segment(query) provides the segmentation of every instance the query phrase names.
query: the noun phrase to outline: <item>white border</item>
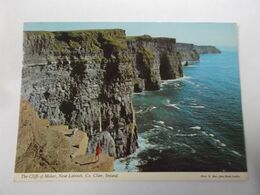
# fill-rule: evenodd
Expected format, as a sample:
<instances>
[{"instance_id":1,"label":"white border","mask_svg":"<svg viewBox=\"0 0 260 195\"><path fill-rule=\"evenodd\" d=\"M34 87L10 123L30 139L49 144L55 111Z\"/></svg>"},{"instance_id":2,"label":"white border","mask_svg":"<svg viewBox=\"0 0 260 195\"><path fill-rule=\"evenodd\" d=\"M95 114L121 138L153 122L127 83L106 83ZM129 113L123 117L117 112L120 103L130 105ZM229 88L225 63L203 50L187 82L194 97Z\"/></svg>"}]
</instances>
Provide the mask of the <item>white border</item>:
<instances>
[{"instance_id":1,"label":"white border","mask_svg":"<svg viewBox=\"0 0 260 195\"><path fill-rule=\"evenodd\" d=\"M94 194L130 195L137 194L146 194L153 195L157 194L198 195L234 195L260 195L260 171L259 167L260 159L259 141L260 133L259 129L260 125L260 92L259 88L260 84L259 76L260 68L259 62L260 42L260 14L259 10L260 0L162 0L57 0L0 0L0 57L1 70L0 76L0 195L26 195L31 194L44 195L48 194L63 195L75 194L79 195ZM100 21L150 21L187 22L237 22L239 29L239 54L243 109L249 180L241 182L210 182L187 182L183 181L175 182L117 182L58 182L37 182L32 185L26 182L18 183L13 183L13 177L17 136L21 79L22 39L23 23L27 21Z\"/></svg>"},{"instance_id":2,"label":"white border","mask_svg":"<svg viewBox=\"0 0 260 195\"><path fill-rule=\"evenodd\" d=\"M18 182L19 181L162 181L160 180L167 181L177 180L188 181L193 181L197 180L204 181L235 181L246 180L248 177L246 172L152 172L140 173L126 172L122 173L114 172L67 172L55 173L52 172L48 173L14 173L14 181Z\"/></svg>"}]
</instances>

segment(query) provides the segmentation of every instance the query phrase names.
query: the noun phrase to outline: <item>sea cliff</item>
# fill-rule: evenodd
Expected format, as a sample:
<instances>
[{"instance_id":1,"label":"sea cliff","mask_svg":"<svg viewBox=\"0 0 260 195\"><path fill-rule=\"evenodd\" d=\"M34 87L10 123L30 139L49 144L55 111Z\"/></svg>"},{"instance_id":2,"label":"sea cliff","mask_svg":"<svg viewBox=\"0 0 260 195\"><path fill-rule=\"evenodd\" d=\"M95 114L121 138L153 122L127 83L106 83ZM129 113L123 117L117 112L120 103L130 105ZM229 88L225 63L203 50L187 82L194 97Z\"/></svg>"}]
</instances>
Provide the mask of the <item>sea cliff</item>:
<instances>
[{"instance_id":1,"label":"sea cliff","mask_svg":"<svg viewBox=\"0 0 260 195\"><path fill-rule=\"evenodd\" d=\"M137 146L137 131L132 101L131 97L133 90L132 80L133 76L133 68L127 53L127 44L124 30L116 29L115 30L59 32L24 32L24 64L22 78L22 97L29 102L38 113L40 118L47 118L51 125L59 125L63 124L67 125L71 128L78 128L88 134L89 142L87 149L87 153L94 153L97 145L100 141L103 150L112 156L119 157L125 156L134 152Z\"/></svg>"},{"instance_id":2,"label":"sea cliff","mask_svg":"<svg viewBox=\"0 0 260 195\"><path fill-rule=\"evenodd\" d=\"M176 39L172 38L153 38L148 35L142 35L144 36L131 37L127 37L128 51L132 63L134 71L134 88L135 92L140 92L144 90L156 90L160 89L161 80L174 79L178 78L183 76L183 73L180 60L179 60L176 49Z\"/></svg>"},{"instance_id":3,"label":"sea cliff","mask_svg":"<svg viewBox=\"0 0 260 195\"><path fill-rule=\"evenodd\" d=\"M203 54L217 54L222 52L214 46L206 46L202 45L200 46L189 43L176 43L176 47L178 54L178 56L183 66L184 65L188 65L196 63L198 63L200 59L200 55Z\"/></svg>"},{"instance_id":4,"label":"sea cliff","mask_svg":"<svg viewBox=\"0 0 260 195\"><path fill-rule=\"evenodd\" d=\"M131 94L135 91L138 92L145 90L159 90L161 79L174 79L183 76L181 64L176 52L176 40L172 38L153 38L149 36L131 37L126 37L124 30L118 29L111 30L75 31L71 32L24 32L24 63L22 79L22 95L33 107L38 113L41 118L47 118L51 125L59 125L63 124L67 125L71 128L78 128L87 133L90 140L87 149L88 153L93 153L96 147L98 142L100 142L104 150L112 156L119 157L127 156L135 151L137 146L137 130Z\"/></svg>"},{"instance_id":5,"label":"sea cliff","mask_svg":"<svg viewBox=\"0 0 260 195\"><path fill-rule=\"evenodd\" d=\"M182 64L198 61L200 53L217 53L213 47L196 46L192 44L177 43L175 38L154 38L148 35L133 37L127 37L124 30L120 29L106 30L63 31L59 32L30 31L24 32L24 55L22 75L22 99L32 106L40 120L47 120L50 126L65 126L69 129L85 133L88 141L83 150L89 155L94 154L98 143L101 143L102 153L114 158L118 158L127 156L134 152L138 146L137 128L133 106L132 97L133 92L140 92L144 90L160 90L160 80L175 79L183 76Z\"/></svg>"}]
</instances>

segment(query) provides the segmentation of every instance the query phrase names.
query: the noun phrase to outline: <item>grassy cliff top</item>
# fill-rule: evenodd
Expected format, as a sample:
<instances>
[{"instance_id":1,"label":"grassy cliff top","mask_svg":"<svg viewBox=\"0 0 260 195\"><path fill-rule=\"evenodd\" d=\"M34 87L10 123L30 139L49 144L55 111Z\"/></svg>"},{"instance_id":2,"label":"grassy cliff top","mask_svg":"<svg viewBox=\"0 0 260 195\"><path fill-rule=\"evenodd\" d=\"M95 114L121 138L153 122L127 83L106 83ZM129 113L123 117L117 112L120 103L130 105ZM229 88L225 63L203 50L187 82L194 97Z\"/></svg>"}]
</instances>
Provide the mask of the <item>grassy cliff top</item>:
<instances>
[{"instance_id":1,"label":"grassy cliff top","mask_svg":"<svg viewBox=\"0 0 260 195\"><path fill-rule=\"evenodd\" d=\"M89 30L64 31L24 31L24 38L26 45L29 40L33 46L34 51L38 52L40 54L42 50L52 50L61 53L65 53L66 48L70 48L70 50L74 50L78 48L85 48L90 51L94 53L101 49L103 46L108 46L120 49L124 49L127 48L125 31L121 29L98 29L96 30L93 29Z\"/></svg>"},{"instance_id":2,"label":"grassy cliff top","mask_svg":"<svg viewBox=\"0 0 260 195\"><path fill-rule=\"evenodd\" d=\"M152 37L149 35L143 34L145 35L137 36L128 36L126 37L127 41L156 41L165 42L163 41L168 42L174 42L175 44L176 40L175 38L163 37Z\"/></svg>"},{"instance_id":3,"label":"grassy cliff top","mask_svg":"<svg viewBox=\"0 0 260 195\"><path fill-rule=\"evenodd\" d=\"M60 34L67 34L71 36L76 36L86 34L103 34L109 36L109 35L120 36L125 36L125 30L121 29L86 29L88 30L83 30L59 31L24 31L25 34L33 35L38 36L48 36Z\"/></svg>"}]
</instances>

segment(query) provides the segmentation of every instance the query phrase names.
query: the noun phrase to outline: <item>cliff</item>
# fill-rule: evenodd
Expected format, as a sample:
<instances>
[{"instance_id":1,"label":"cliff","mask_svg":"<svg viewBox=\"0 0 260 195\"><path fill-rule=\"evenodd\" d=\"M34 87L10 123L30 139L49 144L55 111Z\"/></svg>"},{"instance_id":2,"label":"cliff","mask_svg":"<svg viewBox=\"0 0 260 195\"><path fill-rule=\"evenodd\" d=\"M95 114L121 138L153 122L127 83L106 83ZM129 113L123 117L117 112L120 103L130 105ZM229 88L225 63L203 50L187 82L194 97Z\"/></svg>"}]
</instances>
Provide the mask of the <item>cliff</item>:
<instances>
[{"instance_id":1,"label":"cliff","mask_svg":"<svg viewBox=\"0 0 260 195\"><path fill-rule=\"evenodd\" d=\"M142 35L144 36L131 37L127 37L128 53L132 62L134 69L134 88L135 92L140 92L144 90L156 90L160 89L161 80L174 79L184 76L182 70L181 63L178 57L176 47L176 40L173 38L153 38L148 35Z\"/></svg>"},{"instance_id":2,"label":"cliff","mask_svg":"<svg viewBox=\"0 0 260 195\"><path fill-rule=\"evenodd\" d=\"M126 37L124 30L118 29L100 30L57 32L24 32L24 63L22 75L22 97L30 103L37 112L41 119L48 119L50 125L67 125L71 128L78 128L87 133L89 140L86 150L89 154L94 153L97 143L101 143L102 149L111 156L118 158L126 156L134 152L137 147L137 130L132 100L132 95L133 91L138 92L145 90L159 90L161 79L174 79L183 76L181 64L177 54L176 45L176 40L172 38L153 38L147 35L136 37Z\"/></svg>"},{"instance_id":3,"label":"cliff","mask_svg":"<svg viewBox=\"0 0 260 195\"><path fill-rule=\"evenodd\" d=\"M134 152L137 146L137 131L131 95L133 91L132 79L133 75L132 65L127 53L127 43L124 30L116 29L114 30L78 31L68 32L24 32L24 64L22 74L22 97L30 103L37 112L40 118L47 118L51 125L67 125L71 128L78 128L87 133L89 140L87 148L88 153L94 153L98 142L101 142L102 150L111 156L120 157L128 155Z\"/></svg>"},{"instance_id":4,"label":"cliff","mask_svg":"<svg viewBox=\"0 0 260 195\"><path fill-rule=\"evenodd\" d=\"M196 63L198 63L200 59L200 54L217 54L222 52L214 46L200 46L188 43L176 43L176 47L178 54L179 59L181 60L182 65L188 65Z\"/></svg>"},{"instance_id":5,"label":"cliff","mask_svg":"<svg viewBox=\"0 0 260 195\"><path fill-rule=\"evenodd\" d=\"M197 50L199 54L217 54L222 52L217 48L214 46L209 46L211 45L205 46L206 45L198 46L195 45L195 49Z\"/></svg>"},{"instance_id":6,"label":"cliff","mask_svg":"<svg viewBox=\"0 0 260 195\"><path fill-rule=\"evenodd\" d=\"M80 130L73 132L73 130L64 125L50 125L47 119L40 119L30 104L26 100L22 99L20 105L20 112L19 127L17 148L15 168L15 173L34 172L74 172L103 171L113 171L113 163L114 159L107 154L103 154L101 158L98 162L95 160L95 156L86 154L86 147L88 143L88 138L86 133Z\"/></svg>"},{"instance_id":7,"label":"cliff","mask_svg":"<svg viewBox=\"0 0 260 195\"><path fill-rule=\"evenodd\" d=\"M181 61L182 65L188 65L196 63L198 63L200 59L200 53L195 49L195 45L194 44L184 43L178 43L177 42L176 47L178 54L179 58Z\"/></svg>"},{"instance_id":8,"label":"cliff","mask_svg":"<svg viewBox=\"0 0 260 195\"><path fill-rule=\"evenodd\" d=\"M137 129L132 100L132 92L140 92L144 90L156 90L160 89L161 80L175 79L183 76L182 65L199 61L199 55L205 53L219 53L217 49L211 46L197 46L192 44L176 43L175 38L154 38L147 35L132 37L126 37L124 30L118 29L105 30L66 31L58 32L24 32L24 55L22 75L22 96L23 102L21 108L16 164L16 171L22 171L61 170L78 170L87 171L91 170L102 171L111 170L110 164L104 165L116 158L124 157L134 152L138 146L137 141ZM98 143L102 146L102 163L98 165L88 165L93 156ZM28 112L33 114L26 115L27 109L36 110ZM27 117L33 116L33 120L28 122ZM33 168L34 162L37 167Z\"/></svg>"}]
</instances>

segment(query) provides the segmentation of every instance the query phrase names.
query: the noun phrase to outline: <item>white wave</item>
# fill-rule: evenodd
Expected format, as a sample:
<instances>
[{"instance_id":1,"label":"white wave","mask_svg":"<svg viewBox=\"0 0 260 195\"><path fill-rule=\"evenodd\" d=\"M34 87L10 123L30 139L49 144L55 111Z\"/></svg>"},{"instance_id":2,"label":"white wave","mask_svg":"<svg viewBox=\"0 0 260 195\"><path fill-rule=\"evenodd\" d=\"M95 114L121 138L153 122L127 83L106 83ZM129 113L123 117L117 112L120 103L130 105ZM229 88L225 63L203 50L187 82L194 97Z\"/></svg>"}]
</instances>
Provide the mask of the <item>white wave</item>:
<instances>
[{"instance_id":1,"label":"white wave","mask_svg":"<svg viewBox=\"0 0 260 195\"><path fill-rule=\"evenodd\" d=\"M146 91L141 91L143 92L134 92L133 95L148 95Z\"/></svg>"},{"instance_id":2,"label":"white wave","mask_svg":"<svg viewBox=\"0 0 260 195\"><path fill-rule=\"evenodd\" d=\"M201 106L197 105L198 106L193 105L195 106L190 106L188 107L195 108L205 108L205 106Z\"/></svg>"},{"instance_id":3,"label":"white wave","mask_svg":"<svg viewBox=\"0 0 260 195\"><path fill-rule=\"evenodd\" d=\"M222 142L218 139L214 139L213 137L213 140L217 145L222 147L226 147L226 144Z\"/></svg>"},{"instance_id":4,"label":"white wave","mask_svg":"<svg viewBox=\"0 0 260 195\"><path fill-rule=\"evenodd\" d=\"M160 84L164 85L175 82L181 79L169 79L167 80L162 80L164 81Z\"/></svg>"},{"instance_id":5,"label":"white wave","mask_svg":"<svg viewBox=\"0 0 260 195\"><path fill-rule=\"evenodd\" d=\"M156 128L160 128L162 126L155 125L151 125Z\"/></svg>"},{"instance_id":6,"label":"white wave","mask_svg":"<svg viewBox=\"0 0 260 195\"><path fill-rule=\"evenodd\" d=\"M189 66L185 66L185 68L195 68L197 66L193 65L187 65Z\"/></svg>"},{"instance_id":7,"label":"white wave","mask_svg":"<svg viewBox=\"0 0 260 195\"><path fill-rule=\"evenodd\" d=\"M157 156L155 157L148 156L147 158L150 160L151 160L155 161L159 159L160 157Z\"/></svg>"},{"instance_id":8,"label":"white wave","mask_svg":"<svg viewBox=\"0 0 260 195\"><path fill-rule=\"evenodd\" d=\"M166 128L168 127L157 125L152 124L153 127L155 127L148 130L145 130L147 131L141 133L140 135L144 138L155 137L164 132L166 132L170 131Z\"/></svg>"},{"instance_id":9,"label":"white wave","mask_svg":"<svg viewBox=\"0 0 260 195\"><path fill-rule=\"evenodd\" d=\"M162 86L167 84L167 80L163 80L161 83Z\"/></svg>"},{"instance_id":10,"label":"white wave","mask_svg":"<svg viewBox=\"0 0 260 195\"><path fill-rule=\"evenodd\" d=\"M149 142L148 140L143 137L139 135L138 138L138 143L139 147L136 151L136 152L126 157L117 159L114 162L114 170L117 172L137 172L139 171L138 166L139 166L146 163L146 162L141 160L138 156L139 153L149 149L157 147L157 146L150 143Z\"/></svg>"},{"instance_id":11,"label":"white wave","mask_svg":"<svg viewBox=\"0 0 260 195\"><path fill-rule=\"evenodd\" d=\"M153 124L153 127L157 128L161 128L159 127L172 130L175 129L171 126L169 126L165 125L165 122L163 121L159 121L153 120L153 122L156 122L154 123L159 124L157 125ZM159 125L161 126L158 126Z\"/></svg>"},{"instance_id":12,"label":"white wave","mask_svg":"<svg viewBox=\"0 0 260 195\"><path fill-rule=\"evenodd\" d=\"M184 137L193 137L198 135L196 134L175 134L175 136Z\"/></svg>"},{"instance_id":13,"label":"white wave","mask_svg":"<svg viewBox=\"0 0 260 195\"><path fill-rule=\"evenodd\" d=\"M114 162L114 171L119 172L137 172L139 171L138 166L139 164L140 166L139 159L133 158L130 160L130 158L127 159L116 159Z\"/></svg>"},{"instance_id":14,"label":"white wave","mask_svg":"<svg viewBox=\"0 0 260 195\"><path fill-rule=\"evenodd\" d=\"M234 150L230 150L232 153L238 156L242 156L240 153Z\"/></svg>"},{"instance_id":15,"label":"white wave","mask_svg":"<svg viewBox=\"0 0 260 195\"><path fill-rule=\"evenodd\" d=\"M204 131L201 132L201 133L206 136L209 136L209 134Z\"/></svg>"},{"instance_id":16,"label":"white wave","mask_svg":"<svg viewBox=\"0 0 260 195\"><path fill-rule=\"evenodd\" d=\"M163 104L167 105L170 104L170 99L168 99L164 100L165 103Z\"/></svg>"},{"instance_id":17,"label":"white wave","mask_svg":"<svg viewBox=\"0 0 260 195\"><path fill-rule=\"evenodd\" d=\"M144 110L139 110L134 113L138 114L144 112L142 111Z\"/></svg>"},{"instance_id":18,"label":"white wave","mask_svg":"<svg viewBox=\"0 0 260 195\"><path fill-rule=\"evenodd\" d=\"M155 146L157 145L152 144L147 140L149 139L146 139L143 137L139 135L138 140L138 144L139 146L138 151L143 151L149 149L157 147Z\"/></svg>"},{"instance_id":19,"label":"white wave","mask_svg":"<svg viewBox=\"0 0 260 195\"><path fill-rule=\"evenodd\" d=\"M151 110L158 108L154 106L152 106L152 107L147 110L149 111L153 111Z\"/></svg>"},{"instance_id":20,"label":"white wave","mask_svg":"<svg viewBox=\"0 0 260 195\"><path fill-rule=\"evenodd\" d=\"M226 147L226 144L223 143L219 144L223 147Z\"/></svg>"},{"instance_id":21,"label":"white wave","mask_svg":"<svg viewBox=\"0 0 260 195\"><path fill-rule=\"evenodd\" d=\"M141 114L152 111L153 110L157 108L158 107L152 106L147 107L145 110L142 110L136 111L136 114Z\"/></svg>"},{"instance_id":22,"label":"white wave","mask_svg":"<svg viewBox=\"0 0 260 195\"><path fill-rule=\"evenodd\" d=\"M181 77L174 79L162 80L162 83L160 84L164 85L178 81L190 79L192 77L188 76L184 76L182 77Z\"/></svg>"},{"instance_id":23,"label":"white wave","mask_svg":"<svg viewBox=\"0 0 260 195\"><path fill-rule=\"evenodd\" d=\"M173 107L179 110L181 109L177 106L179 104L172 104L170 103L170 99L167 99L163 101L165 102L164 105L168 107Z\"/></svg>"},{"instance_id":24,"label":"white wave","mask_svg":"<svg viewBox=\"0 0 260 195\"><path fill-rule=\"evenodd\" d=\"M199 130L202 128L199 126L192 126L194 127L191 127L188 129Z\"/></svg>"},{"instance_id":25,"label":"white wave","mask_svg":"<svg viewBox=\"0 0 260 195\"><path fill-rule=\"evenodd\" d=\"M176 105L178 104L168 104L167 106L169 107L173 107L179 110L181 109Z\"/></svg>"},{"instance_id":26,"label":"white wave","mask_svg":"<svg viewBox=\"0 0 260 195\"><path fill-rule=\"evenodd\" d=\"M220 140L215 138L214 139L215 135L214 134L205 132L206 131L201 131L202 134L210 138L210 140L214 142L218 148L219 146L222 147L226 147L227 145Z\"/></svg>"},{"instance_id":27,"label":"white wave","mask_svg":"<svg viewBox=\"0 0 260 195\"><path fill-rule=\"evenodd\" d=\"M165 124L165 122L164 121L160 121L152 120L155 122L161 124Z\"/></svg>"},{"instance_id":28,"label":"white wave","mask_svg":"<svg viewBox=\"0 0 260 195\"><path fill-rule=\"evenodd\" d=\"M154 161L158 160L160 157L152 157L151 159Z\"/></svg>"}]
</instances>

